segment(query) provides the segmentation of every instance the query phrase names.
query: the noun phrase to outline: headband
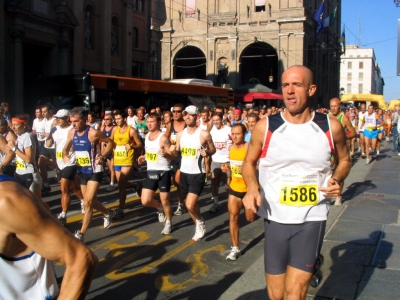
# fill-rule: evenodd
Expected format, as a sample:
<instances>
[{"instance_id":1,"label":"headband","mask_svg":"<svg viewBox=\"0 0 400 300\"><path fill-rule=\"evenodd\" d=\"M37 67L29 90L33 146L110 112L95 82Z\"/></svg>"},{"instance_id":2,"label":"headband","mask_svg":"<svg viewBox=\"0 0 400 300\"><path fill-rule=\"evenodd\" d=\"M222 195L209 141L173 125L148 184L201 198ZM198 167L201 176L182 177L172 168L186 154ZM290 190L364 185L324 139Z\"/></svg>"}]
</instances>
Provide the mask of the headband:
<instances>
[{"instance_id":1,"label":"headband","mask_svg":"<svg viewBox=\"0 0 400 300\"><path fill-rule=\"evenodd\" d=\"M12 120L10 121L15 122L21 123L25 125L29 122L28 121L16 118L12 118Z\"/></svg>"}]
</instances>

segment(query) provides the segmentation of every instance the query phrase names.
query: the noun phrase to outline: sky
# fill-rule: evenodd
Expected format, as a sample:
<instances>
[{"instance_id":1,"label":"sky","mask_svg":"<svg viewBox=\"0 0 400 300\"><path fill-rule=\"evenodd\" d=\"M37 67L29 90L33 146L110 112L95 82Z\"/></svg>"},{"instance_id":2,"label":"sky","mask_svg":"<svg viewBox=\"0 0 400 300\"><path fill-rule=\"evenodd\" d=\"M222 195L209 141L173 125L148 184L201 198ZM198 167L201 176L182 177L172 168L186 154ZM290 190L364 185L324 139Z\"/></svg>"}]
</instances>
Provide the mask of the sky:
<instances>
[{"instance_id":1,"label":"sky","mask_svg":"<svg viewBox=\"0 0 400 300\"><path fill-rule=\"evenodd\" d=\"M374 50L376 59L381 68L381 75L384 79L385 84L384 89L384 96L387 103L394 99L400 99L400 76L397 76L397 53L398 19L400 19L400 7L397 8L393 0L342 0L342 22L341 27L345 26L346 44L358 45L362 48L373 48Z\"/></svg>"}]
</instances>

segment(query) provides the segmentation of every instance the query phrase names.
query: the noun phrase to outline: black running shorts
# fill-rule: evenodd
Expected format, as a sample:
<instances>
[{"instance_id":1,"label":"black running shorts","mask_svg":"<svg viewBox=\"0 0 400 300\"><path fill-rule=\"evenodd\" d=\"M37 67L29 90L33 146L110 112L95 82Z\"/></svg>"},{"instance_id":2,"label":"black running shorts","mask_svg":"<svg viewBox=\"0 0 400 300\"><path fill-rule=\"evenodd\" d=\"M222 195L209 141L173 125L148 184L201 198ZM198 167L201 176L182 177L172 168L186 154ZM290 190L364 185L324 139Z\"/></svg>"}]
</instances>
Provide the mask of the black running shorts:
<instances>
[{"instance_id":1,"label":"black running shorts","mask_svg":"<svg viewBox=\"0 0 400 300\"><path fill-rule=\"evenodd\" d=\"M265 273L273 275L285 274L287 266L289 266L311 273L313 272L315 262L321 249L322 244L325 231L326 221L311 221L300 224L283 224L268 220L264 220L265 234L264 257Z\"/></svg>"},{"instance_id":2,"label":"black running shorts","mask_svg":"<svg viewBox=\"0 0 400 300\"><path fill-rule=\"evenodd\" d=\"M97 172L99 173L95 173L89 174L79 173L80 183L82 185L87 185L87 182L90 181L95 181L101 183L103 178L103 172Z\"/></svg>"},{"instance_id":3,"label":"black running shorts","mask_svg":"<svg viewBox=\"0 0 400 300\"><path fill-rule=\"evenodd\" d=\"M204 187L205 181L206 176L205 173L193 174L189 174L181 172L180 181L180 186L182 199L184 199L187 197L188 193L192 193L198 195L199 197Z\"/></svg>"},{"instance_id":4,"label":"black running shorts","mask_svg":"<svg viewBox=\"0 0 400 300\"><path fill-rule=\"evenodd\" d=\"M68 180L73 181L75 177L75 175L77 171L78 166L76 165L71 165L73 166L68 166L61 170L60 173L61 178L67 179Z\"/></svg>"},{"instance_id":5,"label":"black running shorts","mask_svg":"<svg viewBox=\"0 0 400 300\"><path fill-rule=\"evenodd\" d=\"M160 192L170 192L171 184L171 176L172 172L170 171L157 171L159 175L159 179L157 180L146 177L143 187L144 189L148 189L154 191L160 190Z\"/></svg>"}]
</instances>

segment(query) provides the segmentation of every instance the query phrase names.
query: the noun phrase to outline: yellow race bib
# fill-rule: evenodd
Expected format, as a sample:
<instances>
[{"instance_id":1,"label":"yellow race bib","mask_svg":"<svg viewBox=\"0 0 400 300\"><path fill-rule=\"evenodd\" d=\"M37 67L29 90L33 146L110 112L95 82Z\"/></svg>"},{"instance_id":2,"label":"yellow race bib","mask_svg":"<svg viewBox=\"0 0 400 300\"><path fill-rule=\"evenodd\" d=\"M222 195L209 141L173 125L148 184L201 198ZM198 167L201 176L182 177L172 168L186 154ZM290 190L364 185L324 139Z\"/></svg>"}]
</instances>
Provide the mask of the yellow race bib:
<instances>
[{"instance_id":1,"label":"yellow race bib","mask_svg":"<svg viewBox=\"0 0 400 300\"><path fill-rule=\"evenodd\" d=\"M123 158L128 157L128 154L125 146L116 146L115 150L114 151L114 156L117 158Z\"/></svg>"},{"instance_id":2,"label":"yellow race bib","mask_svg":"<svg viewBox=\"0 0 400 300\"><path fill-rule=\"evenodd\" d=\"M82 167L86 167L91 166L90 163L90 157L88 152L86 151L76 151L75 154L77 161L78 165Z\"/></svg>"},{"instance_id":3,"label":"yellow race bib","mask_svg":"<svg viewBox=\"0 0 400 300\"><path fill-rule=\"evenodd\" d=\"M62 150L60 151L56 151L56 159L59 160L63 160L63 154Z\"/></svg>"},{"instance_id":4,"label":"yellow race bib","mask_svg":"<svg viewBox=\"0 0 400 300\"><path fill-rule=\"evenodd\" d=\"M16 169L19 170L24 170L28 169L26 167L26 165L23 159L18 156L16 156Z\"/></svg>"},{"instance_id":5,"label":"yellow race bib","mask_svg":"<svg viewBox=\"0 0 400 300\"><path fill-rule=\"evenodd\" d=\"M241 167L243 162L241 161L231 160L230 162L232 175L235 177L242 178Z\"/></svg>"},{"instance_id":6,"label":"yellow race bib","mask_svg":"<svg viewBox=\"0 0 400 300\"><path fill-rule=\"evenodd\" d=\"M318 181L319 177L318 173L308 174L300 174L288 172L282 172L280 177L280 187L279 200L280 204L284 205L293 206L310 206L317 205L319 201L319 196Z\"/></svg>"},{"instance_id":7,"label":"yellow race bib","mask_svg":"<svg viewBox=\"0 0 400 300\"><path fill-rule=\"evenodd\" d=\"M182 147L182 156L190 158L196 158L197 156L197 150L196 148Z\"/></svg>"},{"instance_id":8,"label":"yellow race bib","mask_svg":"<svg viewBox=\"0 0 400 300\"><path fill-rule=\"evenodd\" d=\"M147 151L146 154L146 160L150 162L156 163L158 160L158 156L157 152L153 152Z\"/></svg>"}]
</instances>

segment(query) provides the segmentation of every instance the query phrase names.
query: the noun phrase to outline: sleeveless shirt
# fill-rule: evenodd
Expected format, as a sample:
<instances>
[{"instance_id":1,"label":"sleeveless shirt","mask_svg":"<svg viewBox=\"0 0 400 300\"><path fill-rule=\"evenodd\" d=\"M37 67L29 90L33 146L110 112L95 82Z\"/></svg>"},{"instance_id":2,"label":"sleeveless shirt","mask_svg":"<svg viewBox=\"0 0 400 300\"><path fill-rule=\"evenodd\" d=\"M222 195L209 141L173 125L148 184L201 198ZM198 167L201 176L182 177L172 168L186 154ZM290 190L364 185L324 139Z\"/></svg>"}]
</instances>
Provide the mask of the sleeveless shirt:
<instances>
[{"instance_id":1,"label":"sleeveless shirt","mask_svg":"<svg viewBox=\"0 0 400 300\"><path fill-rule=\"evenodd\" d=\"M152 141L150 141L149 136L151 134L147 134L145 140L145 150L146 154L145 155L147 163L147 170L164 171L169 171L171 168L170 161L164 157L160 156L158 152L161 150L160 144L160 140L164 133L160 132L156 139Z\"/></svg>"},{"instance_id":2,"label":"sleeveless shirt","mask_svg":"<svg viewBox=\"0 0 400 300\"><path fill-rule=\"evenodd\" d=\"M70 152L70 159L69 163L65 164L63 161L63 149L66 143L68 137L68 133L73 127L71 124L70 126L63 128L59 128L61 127L57 126L57 130L54 132L53 137L56 149L56 158L57 164L60 170L61 170L68 166L76 165L76 161L75 154L74 152Z\"/></svg>"},{"instance_id":3,"label":"sleeveless shirt","mask_svg":"<svg viewBox=\"0 0 400 300\"><path fill-rule=\"evenodd\" d=\"M229 155L229 159L230 163L232 180L231 179L230 187L233 191L243 193L247 191L247 189L246 185L242 176L241 167L246 155L247 151L247 144L244 144L239 150L234 144L231 148Z\"/></svg>"},{"instance_id":4,"label":"sleeveless shirt","mask_svg":"<svg viewBox=\"0 0 400 300\"><path fill-rule=\"evenodd\" d=\"M129 143L131 139L130 138L130 130L131 126L127 126L127 127L124 133L120 133L120 126L117 126L116 130L114 134L114 141L116 144L116 146L114 150L114 166L131 166L133 163L134 154L134 150L133 148L128 150L127 151L125 145Z\"/></svg>"},{"instance_id":5,"label":"sleeveless shirt","mask_svg":"<svg viewBox=\"0 0 400 300\"><path fill-rule=\"evenodd\" d=\"M199 151L202 147L200 140L200 134L202 129L197 127L196 131L192 134L187 133L187 128L184 129L180 140L180 145L182 158L181 163L181 172L189 174L196 174L205 173L204 157L200 155Z\"/></svg>"}]
</instances>

